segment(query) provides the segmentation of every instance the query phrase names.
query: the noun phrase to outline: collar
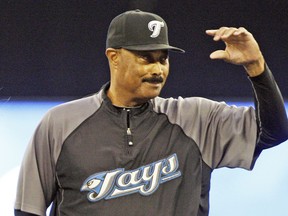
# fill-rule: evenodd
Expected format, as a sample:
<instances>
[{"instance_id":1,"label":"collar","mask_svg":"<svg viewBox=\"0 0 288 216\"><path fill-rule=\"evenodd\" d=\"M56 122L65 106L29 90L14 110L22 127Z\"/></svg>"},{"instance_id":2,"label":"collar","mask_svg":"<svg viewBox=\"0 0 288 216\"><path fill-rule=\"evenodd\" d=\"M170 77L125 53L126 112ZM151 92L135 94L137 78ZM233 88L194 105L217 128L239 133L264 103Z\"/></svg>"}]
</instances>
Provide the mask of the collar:
<instances>
[{"instance_id":1,"label":"collar","mask_svg":"<svg viewBox=\"0 0 288 216\"><path fill-rule=\"evenodd\" d=\"M101 89L101 94L103 101L103 102L106 106L107 109L111 112L115 114L119 114L126 110L130 110L130 114L133 115L139 115L145 112L145 111L152 110L152 104L150 100L140 106L136 107L118 107L113 105L110 99L107 95L107 92L110 86L110 82L104 84Z\"/></svg>"}]
</instances>

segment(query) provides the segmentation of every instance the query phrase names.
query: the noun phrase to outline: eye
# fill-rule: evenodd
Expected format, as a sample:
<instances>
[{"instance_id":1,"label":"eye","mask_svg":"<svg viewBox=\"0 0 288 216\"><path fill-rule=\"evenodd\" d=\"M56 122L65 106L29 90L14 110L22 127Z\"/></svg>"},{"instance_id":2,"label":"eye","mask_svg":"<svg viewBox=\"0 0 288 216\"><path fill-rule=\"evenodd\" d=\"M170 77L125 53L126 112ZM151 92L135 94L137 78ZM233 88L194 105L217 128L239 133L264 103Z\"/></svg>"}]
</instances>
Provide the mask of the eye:
<instances>
[{"instance_id":1,"label":"eye","mask_svg":"<svg viewBox=\"0 0 288 216\"><path fill-rule=\"evenodd\" d=\"M101 181L97 179L93 179L88 182L87 183L88 188L91 188L89 189L97 187L101 182Z\"/></svg>"},{"instance_id":2,"label":"eye","mask_svg":"<svg viewBox=\"0 0 288 216\"><path fill-rule=\"evenodd\" d=\"M88 188L89 187L93 184L94 180L90 180L87 184Z\"/></svg>"},{"instance_id":3,"label":"eye","mask_svg":"<svg viewBox=\"0 0 288 216\"><path fill-rule=\"evenodd\" d=\"M147 51L132 51L132 53L134 53L137 57L138 59L144 62L149 63L152 61L151 57Z\"/></svg>"},{"instance_id":4,"label":"eye","mask_svg":"<svg viewBox=\"0 0 288 216\"><path fill-rule=\"evenodd\" d=\"M168 56L164 56L160 58L159 61L161 64L167 64Z\"/></svg>"},{"instance_id":5,"label":"eye","mask_svg":"<svg viewBox=\"0 0 288 216\"><path fill-rule=\"evenodd\" d=\"M151 57L147 55L143 54L138 56L140 57L139 58L147 62L151 62Z\"/></svg>"}]
</instances>

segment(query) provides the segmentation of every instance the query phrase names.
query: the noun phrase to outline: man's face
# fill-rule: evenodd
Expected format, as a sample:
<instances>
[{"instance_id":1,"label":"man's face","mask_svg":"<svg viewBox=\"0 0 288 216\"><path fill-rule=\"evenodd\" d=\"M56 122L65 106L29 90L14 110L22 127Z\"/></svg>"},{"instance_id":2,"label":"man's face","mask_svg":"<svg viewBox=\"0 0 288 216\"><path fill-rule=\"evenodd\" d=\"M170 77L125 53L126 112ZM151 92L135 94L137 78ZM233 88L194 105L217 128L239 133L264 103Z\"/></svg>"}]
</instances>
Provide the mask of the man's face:
<instances>
[{"instance_id":1,"label":"man's face","mask_svg":"<svg viewBox=\"0 0 288 216\"><path fill-rule=\"evenodd\" d=\"M130 97L134 101L140 104L146 101L159 95L166 81L169 71L168 50L146 51L129 51L124 49L120 49L118 55L119 55L118 68L117 73L113 75L117 84L117 91L126 97Z\"/></svg>"}]
</instances>

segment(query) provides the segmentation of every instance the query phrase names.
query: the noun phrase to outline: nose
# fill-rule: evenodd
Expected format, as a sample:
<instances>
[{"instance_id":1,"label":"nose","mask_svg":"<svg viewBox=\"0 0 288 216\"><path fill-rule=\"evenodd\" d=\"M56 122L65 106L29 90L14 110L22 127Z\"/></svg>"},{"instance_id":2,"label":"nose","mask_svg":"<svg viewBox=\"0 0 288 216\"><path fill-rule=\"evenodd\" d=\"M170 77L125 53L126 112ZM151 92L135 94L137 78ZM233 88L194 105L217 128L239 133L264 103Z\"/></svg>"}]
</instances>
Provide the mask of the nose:
<instances>
[{"instance_id":1,"label":"nose","mask_svg":"<svg viewBox=\"0 0 288 216\"><path fill-rule=\"evenodd\" d=\"M163 66L160 62L157 62L153 63L153 68L151 68L152 70L152 74L155 75L159 76L159 75L163 74Z\"/></svg>"}]
</instances>

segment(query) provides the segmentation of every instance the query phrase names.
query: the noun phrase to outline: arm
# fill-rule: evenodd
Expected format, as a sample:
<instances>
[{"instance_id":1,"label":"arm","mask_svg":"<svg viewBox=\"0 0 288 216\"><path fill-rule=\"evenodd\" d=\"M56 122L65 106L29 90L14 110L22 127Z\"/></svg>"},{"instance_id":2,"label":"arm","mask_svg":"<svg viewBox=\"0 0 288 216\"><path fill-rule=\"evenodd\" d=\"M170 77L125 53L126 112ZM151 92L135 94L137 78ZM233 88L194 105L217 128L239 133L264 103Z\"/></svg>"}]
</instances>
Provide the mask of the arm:
<instances>
[{"instance_id":1,"label":"arm","mask_svg":"<svg viewBox=\"0 0 288 216\"><path fill-rule=\"evenodd\" d=\"M53 156L54 148L53 138L50 133L52 129L51 122L51 118L48 113L42 120L35 131L35 132L26 149L21 166L18 178L18 181L16 197L14 209L24 212L32 214L44 216L48 207L54 199L56 193L57 187L55 176L55 160ZM21 212L15 211L21 215Z\"/></svg>"},{"instance_id":2,"label":"arm","mask_svg":"<svg viewBox=\"0 0 288 216\"><path fill-rule=\"evenodd\" d=\"M265 63L264 58L257 43L252 34L243 28L231 28L224 27L214 30L207 30L206 33L211 36L213 36L214 41L222 40L226 45L225 50L218 50L210 54L210 59L221 59L227 62L238 65L243 65L252 83L255 95L256 114L257 116L258 132L257 149L255 150L259 152L263 149L272 147L285 141L288 137L288 123L282 96L271 72Z\"/></svg>"},{"instance_id":3,"label":"arm","mask_svg":"<svg viewBox=\"0 0 288 216\"><path fill-rule=\"evenodd\" d=\"M272 147L281 143L285 141L288 137L288 123L284 103L281 93L274 79L273 75L266 64L264 72L260 75L255 77L250 77L253 87L255 98L255 102L256 112L258 127L258 133L259 133L257 146L260 150Z\"/></svg>"}]
</instances>

